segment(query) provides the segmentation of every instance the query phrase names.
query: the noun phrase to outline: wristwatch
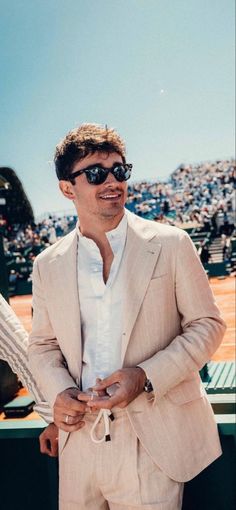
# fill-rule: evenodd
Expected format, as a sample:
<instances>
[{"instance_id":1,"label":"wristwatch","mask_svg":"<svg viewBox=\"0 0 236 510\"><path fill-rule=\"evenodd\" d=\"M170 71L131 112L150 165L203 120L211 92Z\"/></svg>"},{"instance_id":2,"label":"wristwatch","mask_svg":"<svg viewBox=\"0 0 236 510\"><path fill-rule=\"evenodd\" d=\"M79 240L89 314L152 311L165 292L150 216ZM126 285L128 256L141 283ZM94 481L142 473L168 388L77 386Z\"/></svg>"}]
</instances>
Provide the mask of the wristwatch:
<instances>
[{"instance_id":1,"label":"wristwatch","mask_svg":"<svg viewBox=\"0 0 236 510\"><path fill-rule=\"evenodd\" d=\"M143 388L146 393L149 393L153 391L153 387L151 381L147 378L144 385L144 388Z\"/></svg>"}]
</instances>

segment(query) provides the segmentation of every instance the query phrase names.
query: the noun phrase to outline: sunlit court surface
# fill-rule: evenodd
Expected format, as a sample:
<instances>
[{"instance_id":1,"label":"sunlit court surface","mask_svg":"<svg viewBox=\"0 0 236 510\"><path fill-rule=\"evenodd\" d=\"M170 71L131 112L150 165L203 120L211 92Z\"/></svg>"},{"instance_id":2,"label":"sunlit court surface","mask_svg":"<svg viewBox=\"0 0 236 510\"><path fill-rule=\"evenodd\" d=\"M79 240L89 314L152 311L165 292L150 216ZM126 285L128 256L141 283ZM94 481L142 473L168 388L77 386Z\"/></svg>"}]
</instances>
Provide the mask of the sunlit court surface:
<instances>
[{"instance_id":1,"label":"sunlit court surface","mask_svg":"<svg viewBox=\"0 0 236 510\"><path fill-rule=\"evenodd\" d=\"M222 343L214 355L212 359L216 361L226 361L235 360L235 277L227 277L223 279L215 278L211 278L209 282L215 297L218 306L227 325L227 329ZM26 330L30 333L31 327L31 311L32 295L26 295L24 296L15 296L10 299L10 304L21 321Z\"/></svg>"}]
</instances>

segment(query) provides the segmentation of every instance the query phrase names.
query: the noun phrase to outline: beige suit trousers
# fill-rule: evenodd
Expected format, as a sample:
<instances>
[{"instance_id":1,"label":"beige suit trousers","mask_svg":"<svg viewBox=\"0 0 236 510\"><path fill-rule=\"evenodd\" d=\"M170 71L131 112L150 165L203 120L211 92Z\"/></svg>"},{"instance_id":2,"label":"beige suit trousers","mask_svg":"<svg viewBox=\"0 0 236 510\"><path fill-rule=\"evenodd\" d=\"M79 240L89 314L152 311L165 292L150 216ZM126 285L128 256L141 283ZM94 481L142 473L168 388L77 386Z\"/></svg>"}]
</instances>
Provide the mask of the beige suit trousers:
<instances>
[{"instance_id":1,"label":"beige suit trousers","mask_svg":"<svg viewBox=\"0 0 236 510\"><path fill-rule=\"evenodd\" d=\"M113 413L115 418L110 424L110 431L111 441L95 444L90 437L90 430L97 416L96 414L85 415L86 424L81 430L71 433L63 449L60 453L60 510L132 510L145 508L147 510L180 510L182 505L183 484L170 479L152 460L140 443L132 428L125 410L118 410ZM96 434L98 438L104 434L104 424L102 420L96 428Z\"/></svg>"}]
</instances>

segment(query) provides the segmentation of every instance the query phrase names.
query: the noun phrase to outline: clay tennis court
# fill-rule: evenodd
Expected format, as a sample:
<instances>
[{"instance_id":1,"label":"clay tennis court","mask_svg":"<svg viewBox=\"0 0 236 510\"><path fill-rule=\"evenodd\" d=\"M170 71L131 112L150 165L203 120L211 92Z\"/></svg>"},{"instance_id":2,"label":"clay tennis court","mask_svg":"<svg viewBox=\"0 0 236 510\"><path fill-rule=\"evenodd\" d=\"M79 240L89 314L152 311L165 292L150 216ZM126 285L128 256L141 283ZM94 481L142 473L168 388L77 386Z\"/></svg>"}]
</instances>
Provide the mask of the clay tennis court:
<instances>
[{"instance_id":1,"label":"clay tennis court","mask_svg":"<svg viewBox=\"0 0 236 510\"><path fill-rule=\"evenodd\" d=\"M228 277L223 279L214 278L210 279L210 284L217 303L221 311L223 318L227 325L227 330L221 345L212 358L216 361L220 361L235 360L235 277ZM31 330L31 302L32 298L31 294L26 296L15 296L10 299L10 303L19 318L28 332Z\"/></svg>"}]
</instances>

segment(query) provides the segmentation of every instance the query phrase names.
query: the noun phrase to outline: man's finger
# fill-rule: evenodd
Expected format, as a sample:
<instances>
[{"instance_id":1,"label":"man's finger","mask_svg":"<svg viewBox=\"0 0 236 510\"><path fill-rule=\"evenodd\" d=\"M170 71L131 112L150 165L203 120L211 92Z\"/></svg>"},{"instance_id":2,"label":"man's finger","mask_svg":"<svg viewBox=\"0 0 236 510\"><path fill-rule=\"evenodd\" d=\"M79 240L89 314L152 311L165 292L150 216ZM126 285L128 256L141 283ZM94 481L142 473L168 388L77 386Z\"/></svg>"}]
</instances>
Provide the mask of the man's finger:
<instances>
[{"instance_id":1,"label":"man's finger","mask_svg":"<svg viewBox=\"0 0 236 510\"><path fill-rule=\"evenodd\" d=\"M68 415L72 417L80 417L84 414L86 409L86 405L82 404L81 409L76 411L68 407L60 406L59 406L55 404L54 409L54 414L62 415L64 414L65 416Z\"/></svg>"},{"instance_id":2,"label":"man's finger","mask_svg":"<svg viewBox=\"0 0 236 510\"><path fill-rule=\"evenodd\" d=\"M51 457L57 457L58 455L58 441L55 440L53 441L49 439L44 440L46 441L40 442L40 449L41 453L49 455Z\"/></svg>"},{"instance_id":3,"label":"man's finger","mask_svg":"<svg viewBox=\"0 0 236 510\"><path fill-rule=\"evenodd\" d=\"M67 414L63 416L62 421L69 425L74 425L78 423L83 419L84 415L84 413L76 416L72 416Z\"/></svg>"},{"instance_id":4,"label":"man's finger","mask_svg":"<svg viewBox=\"0 0 236 510\"><path fill-rule=\"evenodd\" d=\"M41 453L44 454L49 452L45 450L47 450L47 445L46 441L43 437L39 436L40 450Z\"/></svg>"},{"instance_id":5,"label":"man's finger","mask_svg":"<svg viewBox=\"0 0 236 510\"><path fill-rule=\"evenodd\" d=\"M51 456L53 457L57 457L58 455L58 440L54 440L56 441L50 441L50 446Z\"/></svg>"},{"instance_id":6,"label":"man's finger","mask_svg":"<svg viewBox=\"0 0 236 510\"><path fill-rule=\"evenodd\" d=\"M83 412L85 407L84 403L76 399L67 399L64 401L60 401L60 400L55 402L54 407L57 407L65 409L66 411L70 411L71 410L77 412Z\"/></svg>"},{"instance_id":7,"label":"man's finger","mask_svg":"<svg viewBox=\"0 0 236 510\"><path fill-rule=\"evenodd\" d=\"M43 437L39 437L40 447L40 451L42 454L46 454L50 456L51 456L51 446L50 448L51 443L50 440Z\"/></svg>"},{"instance_id":8,"label":"man's finger","mask_svg":"<svg viewBox=\"0 0 236 510\"><path fill-rule=\"evenodd\" d=\"M103 390L116 383L119 383L120 381L120 375L119 371L117 371L105 378L98 383L92 389L96 391Z\"/></svg>"},{"instance_id":9,"label":"man's finger","mask_svg":"<svg viewBox=\"0 0 236 510\"><path fill-rule=\"evenodd\" d=\"M64 423L66 425L75 425L81 422L84 416L84 413L79 413L73 416L70 414L65 413L57 410L56 408L54 411L54 420L57 425L60 421L60 423Z\"/></svg>"},{"instance_id":10,"label":"man's finger","mask_svg":"<svg viewBox=\"0 0 236 510\"><path fill-rule=\"evenodd\" d=\"M73 432L78 430L82 428L85 424L85 422L83 421L78 422L78 423L73 425L69 425L63 422L64 421L60 421L56 423L59 428L66 432Z\"/></svg>"},{"instance_id":11,"label":"man's finger","mask_svg":"<svg viewBox=\"0 0 236 510\"><path fill-rule=\"evenodd\" d=\"M91 401L92 393L93 392L88 393L83 392L79 393L77 399L78 397L78 401L84 402L87 403L90 399Z\"/></svg>"},{"instance_id":12,"label":"man's finger","mask_svg":"<svg viewBox=\"0 0 236 510\"><path fill-rule=\"evenodd\" d=\"M122 393L117 391L114 395L107 399L103 399L95 398L91 401L89 401L87 405L91 408L102 409L100 408L111 409L116 406L120 407L124 407L126 404L125 398L123 392Z\"/></svg>"}]
</instances>

